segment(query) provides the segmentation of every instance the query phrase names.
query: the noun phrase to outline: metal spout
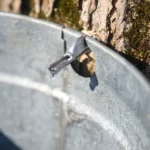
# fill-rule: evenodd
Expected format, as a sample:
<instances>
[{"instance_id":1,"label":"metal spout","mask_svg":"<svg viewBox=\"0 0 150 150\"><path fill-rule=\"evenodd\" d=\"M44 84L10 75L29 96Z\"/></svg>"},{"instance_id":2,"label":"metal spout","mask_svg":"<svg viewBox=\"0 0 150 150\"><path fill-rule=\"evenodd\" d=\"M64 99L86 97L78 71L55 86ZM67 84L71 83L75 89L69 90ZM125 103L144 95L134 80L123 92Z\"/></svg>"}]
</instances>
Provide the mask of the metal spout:
<instances>
[{"instance_id":1,"label":"metal spout","mask_svg":"<svg viewBox=\"0 0 150 150\"><path fill-rule=\"evenodd\" d=\"M54 76L61 70L65 67L70 64L80 56L84 53L88 52L90 51L89 47L88 47L84 36L82 36L78 38L71 47L64 55L64 56L60 58L60 59L49 66L48 68L50 72L52 77Z\"/></svg>"}]
</instances>

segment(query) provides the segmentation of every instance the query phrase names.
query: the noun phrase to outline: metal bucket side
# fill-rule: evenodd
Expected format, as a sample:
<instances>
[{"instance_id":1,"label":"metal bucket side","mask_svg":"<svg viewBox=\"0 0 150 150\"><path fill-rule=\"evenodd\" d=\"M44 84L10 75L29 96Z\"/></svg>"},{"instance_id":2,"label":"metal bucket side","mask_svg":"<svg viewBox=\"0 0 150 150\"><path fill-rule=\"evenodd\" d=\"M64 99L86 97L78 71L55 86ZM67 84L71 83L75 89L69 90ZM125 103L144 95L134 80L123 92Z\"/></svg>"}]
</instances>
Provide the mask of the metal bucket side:
<instances>
[{"instance_id":1,"label":"metal bucket side","mask_svg":"<svg viewBox=\"0 0 150 150\"><path fill-rule=\"evenodd\" d=\"M87 38L88 45L94 53L96 60L96 69L95 76L88 78L84 78L75 73L70 66L61 71L55 78L50 79L48 70L47 69L48 65L62 56L66 47L69 48L74 40L81 35L79 32L54 24L22 16L4 13L0 13L0 92L0 131L1 129L0 143L4 144L3 140L5 136L9 142L4 142L9 150L12 142L19 149L31 150L38 149L46 150L51 149L61 149L72 150L77 149L98 150L96 149L115 150L129 149L136 150L148 150L150 147L150 123L149 118L150 98L150 87L145 78L129 63L123 58L102 44L95 41L90 38ZM90 85L95 86L94 90L90 89Z\"/></svg>"}]
</instances>

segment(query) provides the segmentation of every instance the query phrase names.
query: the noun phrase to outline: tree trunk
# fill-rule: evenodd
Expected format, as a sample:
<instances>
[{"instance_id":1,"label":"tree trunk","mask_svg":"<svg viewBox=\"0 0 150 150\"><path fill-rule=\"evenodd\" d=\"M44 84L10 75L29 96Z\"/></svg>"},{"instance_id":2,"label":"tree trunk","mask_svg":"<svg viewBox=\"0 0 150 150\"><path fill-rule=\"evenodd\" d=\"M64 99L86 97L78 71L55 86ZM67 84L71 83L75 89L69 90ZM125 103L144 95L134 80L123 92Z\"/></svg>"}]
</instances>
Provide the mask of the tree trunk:
<instances>
[{"instance_id":1,"label":"tree trunk","mask_svg":"<svg viewBox=\"0 0 150 150\"><path fill-rule=\"evenodd\" d=\"M95 1L97 0L87 0L82 2L82 8L81 19L83 23L83 28L86 33L88 29L89 31L90 29L90 33L96 35L100 41L104 41L103 42L113 46L118 50L120 51L125 48L124 47L125 43L124 44L123 32L126 24L124 19L125 17L127 5L127 0L104 0L106 1L101 0Z\"/></svg>"},{"instance_id":2,"label":"tree trunk","mask_svg":"<svg viewBox=\"0 0 150 150\"><path fill-rule=\"evenodd\" d=\"M21 12L29 15L33 17L37 17L42 18L77 29L90 36L95 36L98 40L103 42L112 48L125 53L133 56L141 60L150 64L150 0L129 0L131 1L126 0L0 0L0 9L4 11L11 11L17 13ZM30 10L24 11L25 8L29 8ZM21 1L23 2L21 6Z\"/></svg>"},{"instance_id":3,"label":"tree trunk","mask_svg":"<svg viewBox=\"0 0 150 150\"><path fill-rule=\"evenodd\" d=\"M101 41L105 43L109 46L119 51L121 51L134 56L135 57L150 64L150 1L148 0L108 0L102 1L104 0L83 0L82 2L82 6L81 19L83 26L83 32L97 37L99 41Z\"/></svg>"}]
</instances>

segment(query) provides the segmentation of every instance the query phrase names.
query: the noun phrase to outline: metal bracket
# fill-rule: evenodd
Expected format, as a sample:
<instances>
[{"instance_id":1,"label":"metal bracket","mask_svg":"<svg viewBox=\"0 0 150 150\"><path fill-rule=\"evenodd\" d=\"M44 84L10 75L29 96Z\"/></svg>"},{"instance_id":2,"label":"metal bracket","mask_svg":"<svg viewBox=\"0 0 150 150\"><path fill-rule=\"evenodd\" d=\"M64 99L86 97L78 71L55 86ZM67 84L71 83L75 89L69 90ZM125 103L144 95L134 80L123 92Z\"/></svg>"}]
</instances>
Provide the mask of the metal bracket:
<instances>
[{"instance_id":1,"label":"metal bracket","mask_svg":"<svg viewBox=\"0 0 150 150\"><path fill-rule=\"evenodd\" d=\"M66 42L64 39L64 48L65 54L60 59L49 66L48 68L50 72L52 77L54 76L61 70L65 67L70 64L80 56L84 53L89 52L90 50L86 42L85 37L86 36L82 36L78 38L73 44L67 52L66 51ZM63 32L62 34L62 39L63 37Z\"/></svg>"}]
</instances>

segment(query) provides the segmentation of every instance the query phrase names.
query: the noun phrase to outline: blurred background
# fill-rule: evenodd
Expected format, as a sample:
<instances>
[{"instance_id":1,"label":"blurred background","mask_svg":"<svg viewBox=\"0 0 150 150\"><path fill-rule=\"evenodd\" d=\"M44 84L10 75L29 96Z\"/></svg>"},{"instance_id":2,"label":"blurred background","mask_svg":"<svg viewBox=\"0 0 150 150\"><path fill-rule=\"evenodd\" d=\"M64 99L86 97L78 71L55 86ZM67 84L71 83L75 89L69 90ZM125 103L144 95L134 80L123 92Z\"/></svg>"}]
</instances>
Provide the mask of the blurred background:
<instances>
[{"instance_id":1,"label":"blurred background","mask_svg":"<svg viewBox=\"0 0 150 150\"><path fill-rule=\"evenodd\" d=\"M64 24L65 26L69 26L74 28L77 29L81 29L81 27L79 24L80 13L78 7L77 8L74 0L34 0L0 0L0 10L2 11L15 13L19 13L33 17L38 18L49 20L60 24Z\"/></svg>"}]
</instances>

